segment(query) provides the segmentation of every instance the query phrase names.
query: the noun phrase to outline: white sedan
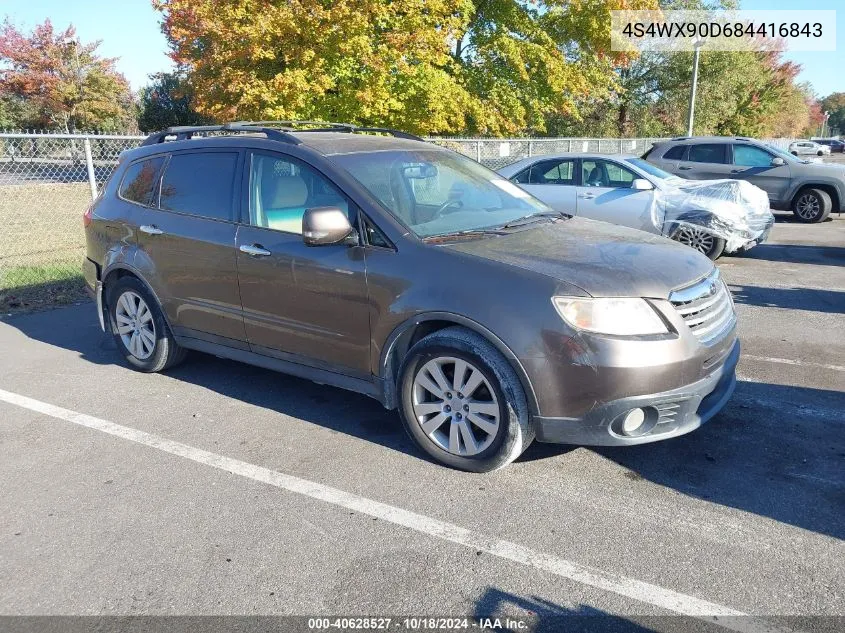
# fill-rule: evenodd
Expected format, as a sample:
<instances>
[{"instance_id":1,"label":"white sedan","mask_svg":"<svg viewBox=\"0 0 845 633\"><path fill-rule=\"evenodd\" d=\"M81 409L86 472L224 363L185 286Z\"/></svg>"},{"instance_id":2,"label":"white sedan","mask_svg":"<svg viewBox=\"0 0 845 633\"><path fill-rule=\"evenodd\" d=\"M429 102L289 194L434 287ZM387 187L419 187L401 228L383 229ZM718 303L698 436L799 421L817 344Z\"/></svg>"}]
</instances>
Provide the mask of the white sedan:
<instances>
[{"instance_id":1,"label":"white sedan","mask_svg":"<svg viewBox=\"0 0 845 633\"><path fill-rule=\"evenodd\" d=\"M524 189L559 212L631 227L665 236L690 246L715 260L724 252L734 252L747 249L765 240L774 221L767 194L745 180L687 180L668 173L638 157L621 155L578 154L573 153L530 157L500 169L498 173Z\"/></svg>"},{"instance_id":2,"label":"white sedan","mask_svg":"<svg viewBox=\"0 0 845 633\"><path fill-rule=\"evenodd\" d=\"M831 151L829 146L820 144L813 141L805 140L795 141L789 145L789 152L794 155L808 155L821 156L830 155Z\"/></svg>"}]
</instances>

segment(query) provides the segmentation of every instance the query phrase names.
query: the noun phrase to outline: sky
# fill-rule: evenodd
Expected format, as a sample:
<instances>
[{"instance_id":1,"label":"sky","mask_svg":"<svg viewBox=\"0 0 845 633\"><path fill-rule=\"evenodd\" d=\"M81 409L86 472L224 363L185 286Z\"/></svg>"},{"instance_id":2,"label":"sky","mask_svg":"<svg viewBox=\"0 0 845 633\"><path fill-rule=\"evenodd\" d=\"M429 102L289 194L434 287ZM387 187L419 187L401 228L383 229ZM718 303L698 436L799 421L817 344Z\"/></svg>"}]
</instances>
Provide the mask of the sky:
<instances>
[{"instance_id":1,"label":"sky","mask_svg":"<svg viewBox=\"0 0 845 633\"><path fill-rule=\"evenodd\" d=\"M49 17L58 31L72 22L83 42L102 40L100 51L104 56L120 58L117 65L135 90L147 84L149 74L172 69L172 64L167 55L167 44L158 24L160 16L152 7L150 0L0 0L0 17L8 16L18 28L29 29ZM741 0L741 9L837 9L837 52L787 52L784 57L803 66L799 80L810 82L817 95L822 97L834 92L845 91L845 4L840 0L814 0L809 4L804 0Z\"/></svg>"}]
</instances>

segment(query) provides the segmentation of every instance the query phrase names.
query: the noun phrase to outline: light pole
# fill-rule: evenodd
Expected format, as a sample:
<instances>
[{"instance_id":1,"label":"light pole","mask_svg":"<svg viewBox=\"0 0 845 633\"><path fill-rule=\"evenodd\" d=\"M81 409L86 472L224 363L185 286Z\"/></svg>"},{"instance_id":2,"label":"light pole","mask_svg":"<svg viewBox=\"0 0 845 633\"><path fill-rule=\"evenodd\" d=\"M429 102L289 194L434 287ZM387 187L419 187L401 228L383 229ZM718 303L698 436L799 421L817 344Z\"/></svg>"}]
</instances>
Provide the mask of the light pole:
<instances>
[{"instance_id":1,"label":"light pole","mask_svg":"<svg viewBox=\"0 0 845 633\"><path fill-rule=\"evenodd\" d=\"M689 102L687 136L692 136L695 111L695 103L697 87L698 73L700 53L700 49L705 44L705 39L701 38L694 42L694 51L693 70L692 83Z\"/></svg>"}]
</instances>

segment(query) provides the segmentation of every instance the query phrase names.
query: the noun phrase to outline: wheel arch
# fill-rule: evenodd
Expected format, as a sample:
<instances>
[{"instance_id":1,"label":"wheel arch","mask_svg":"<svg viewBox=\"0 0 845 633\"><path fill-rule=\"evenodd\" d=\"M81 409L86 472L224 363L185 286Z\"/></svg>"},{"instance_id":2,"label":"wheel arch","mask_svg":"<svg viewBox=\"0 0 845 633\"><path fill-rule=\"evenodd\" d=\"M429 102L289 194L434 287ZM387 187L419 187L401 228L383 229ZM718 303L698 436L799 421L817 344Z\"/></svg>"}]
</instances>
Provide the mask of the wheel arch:
<instances>
[{"instance_id":1,"label":"wheel arch","mask_svg":"<svg viewBox=\"0 0 845 633\"><path fill-rule=\"evenodd\" d=\"M383 384L383 403L389 410L398 407L398 392L397 385L399 370L403 360L412 346L425 336L448 327L461 326L479 335L494 346L503 355L517 375L523 388L531 416L538 415L538 404L532 384L522 364L514 353L501 338L482 325L464 316L448 312L429 312L413 316L395 328L385 342L379 362L379 374Z\"/></svg>"},{"instance_id":2,"label":"wheel arch","mask_svg":"<svg viewBox=\"0 0 845 633\"><path fill-rule=\"evenodd\" d=\"M805 191L809 189L818 189L824 191L830 196L832 204L831 212L837 212L841 207L841 202L838 190L834 185L825 183L802 183L797 189L790 200L790 208L793 209L799 196Z\"/></svg>"},{"instance_id":3,"label":"wheel arch","mask_svg":"<svg viewBox=\"0 0 845 633\"><path fill-rule=\"evenodd\" d=\"M154 298L156 302L162 317L172 333L172 327L160 298L148 281L144 278L140 271L125 262L116 262L102 272L103 296L103 307L105 322L108 323L107 315L108 303L107 299L108 295L107 289L109 285L117 282L120 278L128 276L136 279L141 282Z\"/></svg>"}]
</instances>

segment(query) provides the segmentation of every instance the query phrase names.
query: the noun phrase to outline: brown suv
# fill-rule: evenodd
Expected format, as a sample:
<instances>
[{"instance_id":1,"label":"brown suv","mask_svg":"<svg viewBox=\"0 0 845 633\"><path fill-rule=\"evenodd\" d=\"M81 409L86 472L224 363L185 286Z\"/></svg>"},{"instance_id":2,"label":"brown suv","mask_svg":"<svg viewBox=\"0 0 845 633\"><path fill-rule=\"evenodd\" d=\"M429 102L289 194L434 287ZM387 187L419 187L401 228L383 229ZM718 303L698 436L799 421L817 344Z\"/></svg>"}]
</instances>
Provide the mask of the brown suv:
<instances>
[{"instance_id":1,"label":"brown suv","mask_svg":"<svg viewBox=\"0 0 845 633\"><path fill-rule=\"evenodd\" d=\"M695 429L721 409L733 390L739 349L731 296L711 261L696 251L658 236L595 221L561 216L516 186L468 158L402 133L340 125L296 129L243 124L175 129L151 135L142 147L128 152L85 217L87 238L86 281L97 300L100 318L131 365L143 371L161 371L181 360L187 348L215 354L371 395L389 408L398 408L410 436L435 460L464 470L489 471L513 461L532 441L611 445L638 444L676 436Z\"/></svg>"}]
</instances>

